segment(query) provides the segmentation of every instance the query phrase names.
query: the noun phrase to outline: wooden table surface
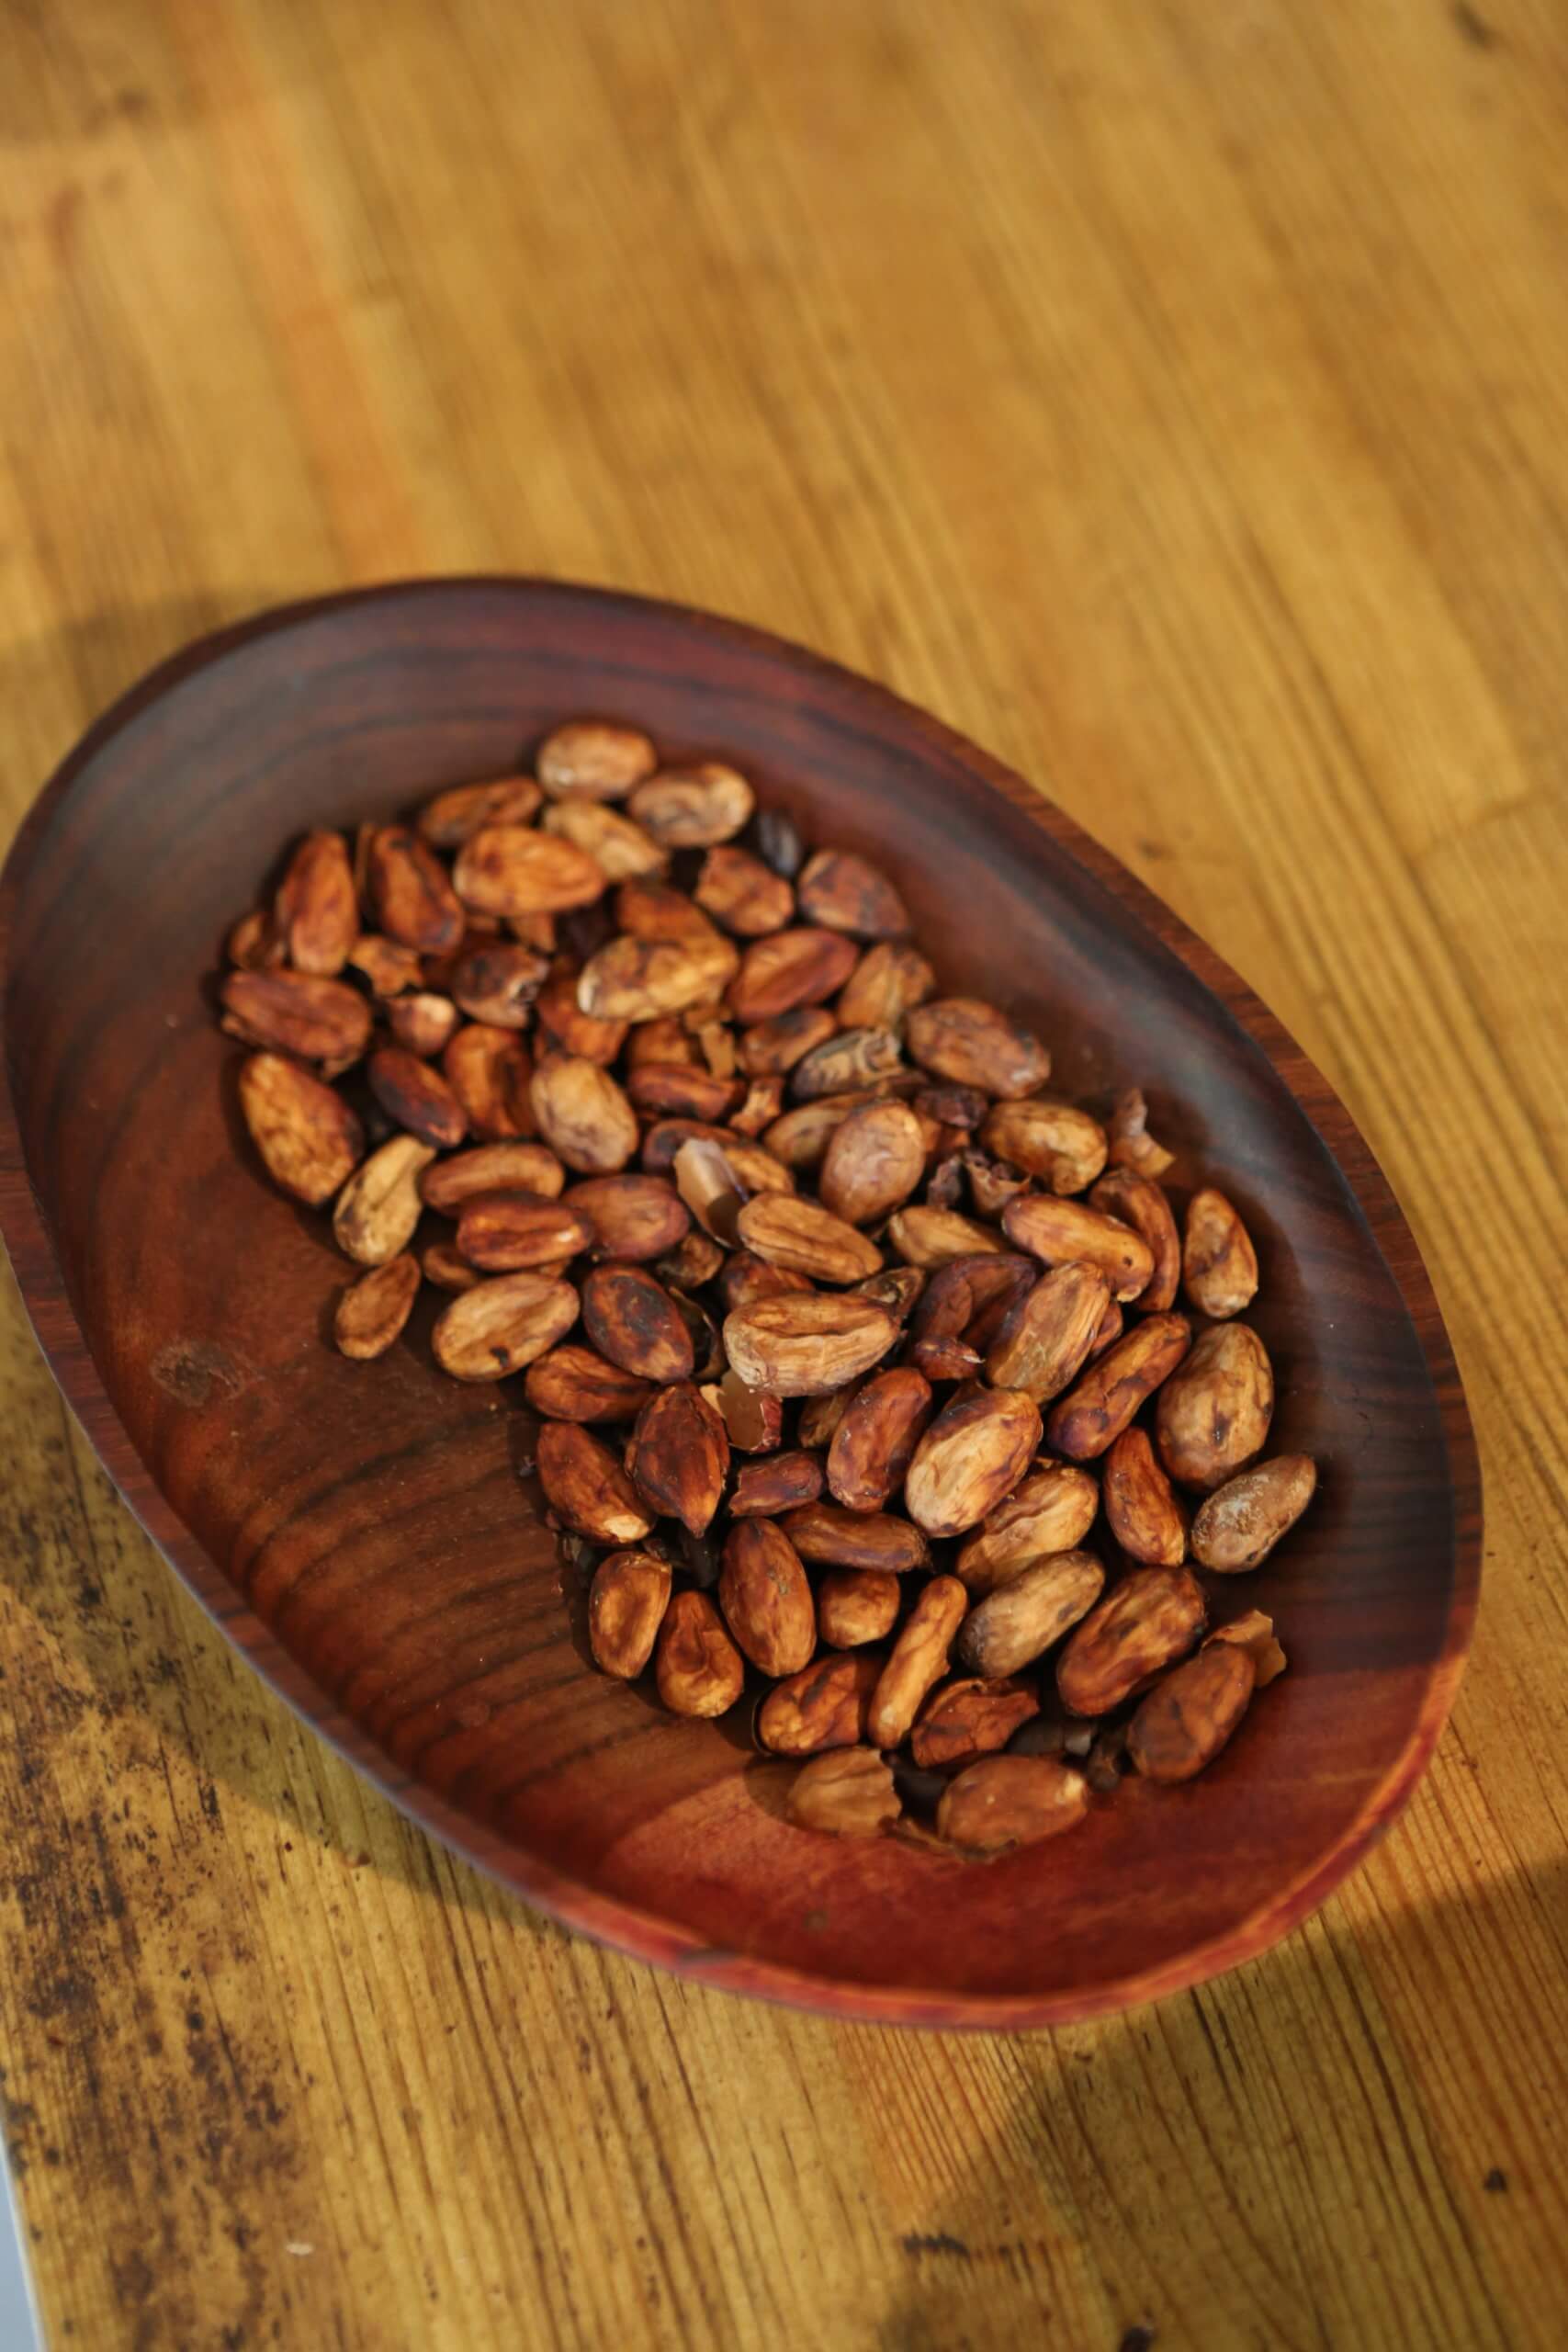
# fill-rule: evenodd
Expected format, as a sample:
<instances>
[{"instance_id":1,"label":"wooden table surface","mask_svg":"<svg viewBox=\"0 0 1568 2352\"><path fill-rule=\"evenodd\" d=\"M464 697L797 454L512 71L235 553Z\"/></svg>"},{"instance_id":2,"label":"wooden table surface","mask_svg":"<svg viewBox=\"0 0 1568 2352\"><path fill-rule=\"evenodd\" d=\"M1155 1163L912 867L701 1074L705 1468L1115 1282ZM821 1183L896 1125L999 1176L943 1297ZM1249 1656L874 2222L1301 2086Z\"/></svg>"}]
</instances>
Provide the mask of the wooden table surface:
<instances>
[{"instance_id":1,"label":"wooden table surface","mask_svg":"<svg viewBox=\"0 0 1568 2352\"><path fill-rule=\"evenodd\" d=\"M0 0L0 785L7 826L91 715L180 640L269 601L394 573L537 570L668 594L774 627L891 682L1034 776L1244 971L1342 1089L1408 1207L1449 1317L1484 1451L1489 1524L1479 1638L1452 1724L1405 1819L1344 1892L1271 1957L1151 2010L1050 2037L950 2039L835 2027L692 1989L566 1937L440 1851L318 1745L233 1658L141 1537L64 1413L8 1287L0 1321L0 2042L10 2146L51 2344L121 2346L825 2346L896 2352L972 2346L1556 2346L1568 2298L1562 2119L1568 2024L1564 922L1568 842L1568 18L1555 0Z\"/></svg>"}]
</instances>

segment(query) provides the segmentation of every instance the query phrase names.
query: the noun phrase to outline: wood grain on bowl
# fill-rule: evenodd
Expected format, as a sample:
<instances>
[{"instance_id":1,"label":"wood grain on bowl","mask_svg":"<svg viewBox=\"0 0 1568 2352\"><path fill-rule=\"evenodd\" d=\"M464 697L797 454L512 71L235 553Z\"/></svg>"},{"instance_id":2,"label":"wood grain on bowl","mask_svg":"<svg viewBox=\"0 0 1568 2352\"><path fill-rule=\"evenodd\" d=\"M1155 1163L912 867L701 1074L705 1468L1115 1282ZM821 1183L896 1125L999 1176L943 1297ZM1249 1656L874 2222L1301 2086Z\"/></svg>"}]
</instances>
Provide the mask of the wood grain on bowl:
<instances>
[{"instance_id":1,"label":"wood grain on bowl","mask_svg":"<svg viewBox=\"0 0 1568 2352\"><path fill-rule=\"evenodd\" d=\"M1443 1722L1467 1646L1477 1581L1480 1490L1452 1357L1409 1231L1342 1105L1235 977L1019 778L885 691L759 633L659 604L545 583L479 580L409 585L264 616L169 663L103 719L56 777L24 828L0 888L6 1060L0 1122L0 1217L42 1345L109 1470L182 1576L259 1669L403 1804L513 1886L592 1934L716 1983L860 2017L990 2026L1080 2018L1190 1983L1264 1948L1319 1902L1407 1796ZM398 1343L368 1370L323 1344L348 1268L320 1222L260 1182L240 1136L231 1057L197 988L271 844L388 815L439 788L506 775L563 716L588 712L648 727L672 764L722 756L814 839L874 855L904 899L943 989L988 996L1051 1043L1063 1091L1079 1100L1136 1081L1185 1182L1220 1182L1258 1246L1263 1279L1254 1320L1280 1374L1272 1443L1325 1465L1314 1510L1245 1593L1288 1624L1291 1669L1192 1792L1135 1782L1073 1835L976 1868L894 1838L828 1846L756 1799L759 1765L723 1724L671 1721L586 1666L550 1535L512 1467L522 1384L455 1385L431 1362L428 1293Z\"/></svg>"}]
</instances>

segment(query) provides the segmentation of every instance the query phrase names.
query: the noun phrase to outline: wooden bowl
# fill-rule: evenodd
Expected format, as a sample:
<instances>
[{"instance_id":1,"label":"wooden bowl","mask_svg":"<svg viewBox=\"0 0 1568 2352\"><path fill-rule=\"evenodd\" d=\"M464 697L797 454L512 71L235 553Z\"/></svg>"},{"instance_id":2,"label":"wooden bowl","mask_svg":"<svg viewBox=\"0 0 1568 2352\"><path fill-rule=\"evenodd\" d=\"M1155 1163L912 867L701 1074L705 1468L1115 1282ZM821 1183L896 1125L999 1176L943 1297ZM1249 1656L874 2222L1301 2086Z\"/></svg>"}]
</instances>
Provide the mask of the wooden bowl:
<instances>
[{"instance_id":1,"label":"wooden bowl","mask_svg":"<svg viewBox=\"0 0 1568 2352\"><path fill-rule=\"evenodd\" d=\"M0 1215L23 1294L54 1374L126 1498L203 1607L288 1702L408 1811L532 1902L608 1943L711 1983L857 2018L996 2028L1075 2020L1183 1987L1263 1951L1319 1904L1396 1815L1431 1752L1461 1674L1477 1593L1481 1509L1473 1441L1448 1340L1408 1227L1346 1110L1254 995L1103 851L997 762L875 685L762 633L665 605L540 582L479 579L393 587L273 613L180 654L122 700L71 755L27 820L0 886L6 1090L0 1102ZM324 1337L345 1268L319 1219L265 1184L235 1115L235 1047L217 1032L209 995L224 931L300 829L384 816L438 786L507 770L552 721L582 712L637 720L671 757L720 751L818 838L871 851L894 875L944 981L1013 1007L1053 1044L1062 1090L1084 1097L1139 1082L1187 1177L1223 1182L1258 1238L1264 1280L1255 1316L1280 1374L1273 1444L1321 1459L1320 1497L1275 1561L1220 1598L1275 1613L1292 1664L1203 1778L1178 1791L1132 1781L1067 1838L980 1867L900 1840L842 1843L794 1830L780 1816L781 1767L753 1757L735 1727L679 1722L590 1668L552 1541L514 1467L532 1428L513 1393L453 1385L430 1362L427 1316L376 1366L344 1362Z\"/></svg>"}]
</instances>

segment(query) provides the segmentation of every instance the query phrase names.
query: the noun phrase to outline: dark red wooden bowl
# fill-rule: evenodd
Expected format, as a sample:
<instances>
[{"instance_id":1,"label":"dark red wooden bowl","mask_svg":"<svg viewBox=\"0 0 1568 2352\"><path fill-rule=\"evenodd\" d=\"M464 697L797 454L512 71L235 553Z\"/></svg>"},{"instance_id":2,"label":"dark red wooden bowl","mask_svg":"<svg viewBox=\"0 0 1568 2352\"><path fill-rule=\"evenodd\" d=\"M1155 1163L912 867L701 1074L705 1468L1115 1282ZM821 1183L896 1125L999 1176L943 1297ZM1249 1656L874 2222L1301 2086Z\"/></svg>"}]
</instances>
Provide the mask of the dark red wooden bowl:
<instances>
[{"instance_id":1,"label":"dark red wooden bowl","mask_svg":"<svg viewBox=\"0 0 1568 2352\"><path fill-rule=\"evenodd\" d=\"M609 1943L716 1984L855 2018L992 2028L1077 2019L1185 1986L1264 1950L1314 1908L1391 1822L1429 1757L1461 1672L1476 1600L1481 1508L1473 1441L1448 1340L1408 1227L1342 1104L1251 992L1103 851L997 762L875 685L762 633L666 605L550 583L500 580L399 586L274 613L184 652L122 700L65 763L27 820L0 885L6 1059L0 1114L0 1214L20 1284L49 1362L114 1479L188 1587L259 1671L409 1812L536 1904ZM378 1365L352 1366L325 1344L326 1307L345 1276L324 1227L263 1182L234 1114L233 1059L203 996L223 934L291 834L387 813L437 786L503 770L559 717L587 712L638 720L671 756L721 751L819 838L870 850L892 870L945 981L1014 1007L1052 1042L1065 1091L1143 1083L1158 1133L1237 1199L1259 1244L1265 1280L1255 1317L1280 1375L1275 1442L1321 1458L1321 1496L1276 1562L1230 1592L1276 1613L1292 1663L1211 1771L1183 1791L1133 1783L1069 1838L982 1868L899 1841L842 1844L791 1829L778 1815L778 1774L725 1728L674 1721L585 1665L550 1537L512 1464L528 1428L512 1394L457 1386L434 1369L421 1323Z\"/></svg>"}]
</instances>

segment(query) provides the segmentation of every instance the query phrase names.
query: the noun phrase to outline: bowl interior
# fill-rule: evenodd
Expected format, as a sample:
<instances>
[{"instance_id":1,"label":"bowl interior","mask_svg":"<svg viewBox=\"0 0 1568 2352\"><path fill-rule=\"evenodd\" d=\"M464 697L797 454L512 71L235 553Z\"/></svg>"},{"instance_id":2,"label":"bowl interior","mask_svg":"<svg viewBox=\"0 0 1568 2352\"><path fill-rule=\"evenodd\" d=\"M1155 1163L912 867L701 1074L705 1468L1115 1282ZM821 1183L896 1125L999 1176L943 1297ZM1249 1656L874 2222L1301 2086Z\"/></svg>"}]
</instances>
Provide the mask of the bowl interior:
<instances>
[{"instance_id":1,"label":"bowl interior","mask_svg":"<svg viewBox=\"0 0 1568 2352\"><path fill-rule=\"evenodd\" d=\"M1450 1480L1447 1351L1404 1226L1337 1104L1236 985L1139 892L987 761L881 691L771 640L668 607L537 583L444 583L317 606L174 664L95 731L29 826L8 876L7 1070L28 1194L13 1186L6 1228L41 1336L109 1466L189 1581L291 1697L427 1819L564 1917L649 1955L861 2013L972 2020L1080 2016L1256 1950L1317 1900L1406 1792L1441 1719L1469 1622L1474 1499ZM795 1832L779 1816L781 1768L752 1758L738 1728L678 1723L586 1667L579 1606L515 1464L532 1449L516 1387L460 1388L434 1369L425 1311L378 1365L346 1363L324 1338L344 1269L320 1218L293 1207L260 1178L235 1112L235 1047L218 1034L204 989L225 930L301 828L385 815L441 785L506 771L549 723L582 710L637 719L674 756L722 751L818 838L872 851L897 878L944 984L1011 1007L1052 1043L1061 1091L1087 1099L1139 1082L1188 1179L1221 1182L1257 1236L1265 1277L1254 1319L1277 1365L1276 1447L1313 1453L1325 1469L1318 1502L1278 1560L1219 1598L1274 1613L1292 1662L1214 1768L1187 1791L1130 1784L1070 1838L978 1869L902 1841L847 1846ZM1276 1065L1282 1061L1357 1177L1354 1192Z\"/></svg>"}]
</instances>

